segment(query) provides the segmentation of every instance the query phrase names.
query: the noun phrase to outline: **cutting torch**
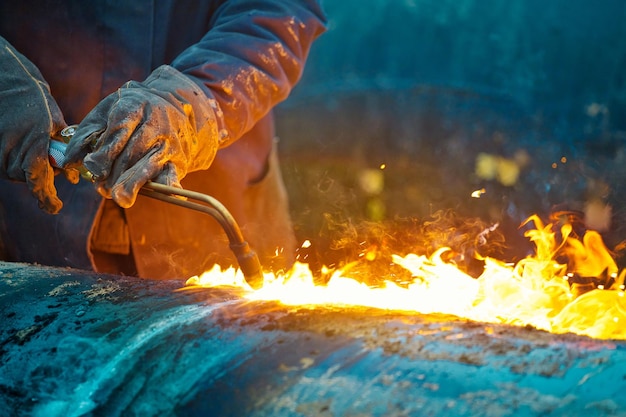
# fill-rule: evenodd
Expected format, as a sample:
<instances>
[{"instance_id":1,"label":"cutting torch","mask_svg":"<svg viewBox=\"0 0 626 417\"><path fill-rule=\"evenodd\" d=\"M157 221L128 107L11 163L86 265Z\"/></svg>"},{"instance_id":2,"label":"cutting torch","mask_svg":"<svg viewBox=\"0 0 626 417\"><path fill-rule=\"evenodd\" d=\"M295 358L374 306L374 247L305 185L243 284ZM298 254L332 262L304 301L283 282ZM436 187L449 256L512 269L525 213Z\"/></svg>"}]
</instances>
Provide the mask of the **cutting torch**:
<instances>
[{"instance_id":1,"label":"cutting torch","mask_svg":"<svg viewBox=\"0 0 626 417\"><path fill-rule=\"evenodd\" d=\"M202 193L149 181L138 191L142 195L168 203L201 212L212 216L220 225L228 237L230 248L237 260L246 282L254 289L262 287L264 279L260 262L256 253L246 241L235 219L222 203L213 197ZM76 131L77 125L71 125L61 131L61 140L51 139L49 149L49 157L51 164L55 167L64 169L66 161L65 155L67 146ZM83 166L79 166L78 170L84 179L94 182L96 178Z\"/></svg>"}]
</instances>

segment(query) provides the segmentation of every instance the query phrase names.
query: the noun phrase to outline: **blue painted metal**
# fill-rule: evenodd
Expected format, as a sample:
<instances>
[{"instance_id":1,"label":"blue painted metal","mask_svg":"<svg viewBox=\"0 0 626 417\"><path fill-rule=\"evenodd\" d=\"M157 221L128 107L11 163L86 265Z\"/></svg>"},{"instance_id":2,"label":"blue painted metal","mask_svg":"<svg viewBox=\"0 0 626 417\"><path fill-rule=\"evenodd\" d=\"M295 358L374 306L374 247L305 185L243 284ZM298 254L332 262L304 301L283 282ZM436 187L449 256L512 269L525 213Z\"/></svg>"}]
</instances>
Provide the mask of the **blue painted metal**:
<instances>
[{"instance_id":1,"label":"blue painted metal","mask_svg":"<svg viewBox=\"0 0 626 417\"><path fill-rule=\"evenodd\" d=\"M572 335L553 335L532 329L471 322L448 316L419 316L369 309L285 307L271 302L248 301L235 289L178 290L182 284L176 281L153 281L21 264L0 263L0 414L46 416L115 415L168 416L416 416L435 415L458 416L489 415L622 415L626 407L626 343L599 341Z\"/></svg>"}]
</instances>

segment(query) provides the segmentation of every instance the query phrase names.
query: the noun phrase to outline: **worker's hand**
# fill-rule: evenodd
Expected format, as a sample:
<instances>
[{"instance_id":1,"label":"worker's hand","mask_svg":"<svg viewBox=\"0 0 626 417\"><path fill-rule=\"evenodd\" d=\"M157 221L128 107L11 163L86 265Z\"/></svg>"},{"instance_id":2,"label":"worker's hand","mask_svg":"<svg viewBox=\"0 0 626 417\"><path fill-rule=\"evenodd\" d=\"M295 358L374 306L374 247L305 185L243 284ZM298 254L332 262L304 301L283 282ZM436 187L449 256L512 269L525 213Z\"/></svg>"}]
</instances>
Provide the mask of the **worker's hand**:
<instances>
[{"instance_id":1,"label":"worker's hand","mask_svg":"<svg viewBox=\"0 0 626 417\"><path fill-rule=\"evenodd\" d=\"M133 205L140 188L150 179L168 185L180 186L180 180L190 171L208 168L212 162L218 147L218 129L216 120L217 104L191 79L170 66L160 66L143 83L131 81L99 103L86 117L79 126L67 149L66 157L68 167L81 163L94 175L100 194L107 198L111 198L123 208Z\"/></svg>"},{"instance_id":2,"label":"worker's hand","mask_svg":"<svg viewBox=\"0 0 626 417\"><path fill-rule=\"evenodd\" d=\"M50 213L57 213L63 205L57 194L54 184L55 172L49 161L48 152L50 138L57 135L66 125L60 110L50 93L49 87L36 66L13 48L4 38L0 37L0 177L12 180L26 182L31 192L37 199L41 208Z\"/></svg>"}]
</instances>

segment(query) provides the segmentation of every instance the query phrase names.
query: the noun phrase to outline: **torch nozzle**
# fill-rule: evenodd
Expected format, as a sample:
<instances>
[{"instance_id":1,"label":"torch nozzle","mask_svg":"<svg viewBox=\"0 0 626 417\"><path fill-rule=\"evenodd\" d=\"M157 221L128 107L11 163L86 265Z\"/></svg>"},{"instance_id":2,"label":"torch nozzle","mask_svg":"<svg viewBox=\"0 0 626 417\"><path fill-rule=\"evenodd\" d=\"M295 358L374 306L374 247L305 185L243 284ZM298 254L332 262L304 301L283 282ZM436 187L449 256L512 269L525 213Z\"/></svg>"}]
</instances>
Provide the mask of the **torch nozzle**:
<instances>
[{"instance_id":1,"label":"torch nozzle","mask_svg":"<svg viewBox=\"0 0 626 417\"><path fill-rule=\"evenodd\" d=\"M256 252L251 249L248 243L244 241L244 242L228 245L236 257L241 270L247 283L255 290L260 288L263 286L264 280L263 274L261 269L261 265Z\"/></svg>"}]
</instances>

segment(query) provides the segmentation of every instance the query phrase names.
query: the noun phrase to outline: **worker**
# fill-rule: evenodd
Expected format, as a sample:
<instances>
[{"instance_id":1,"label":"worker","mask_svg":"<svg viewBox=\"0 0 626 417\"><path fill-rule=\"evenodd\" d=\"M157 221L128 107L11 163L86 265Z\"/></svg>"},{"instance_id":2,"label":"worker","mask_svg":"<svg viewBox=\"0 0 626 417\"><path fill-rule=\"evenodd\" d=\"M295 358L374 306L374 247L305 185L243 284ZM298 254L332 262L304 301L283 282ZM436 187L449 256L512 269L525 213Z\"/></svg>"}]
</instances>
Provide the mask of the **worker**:
<instances>
[{"instance_id":1,"label":"worker","mask_svg":"<svg viewBox=\"0 0 626 417\"><path fill-rule=\"evenodd\" d=\"M312 42L325 30L325 17L317 0L162 0L47 1L0 2L0 259L160 279L191 277L216 265L236 265L223 230L215 220L205 214L138 195L139 189L149 180L212 195L230 211L266 269L288 268L293 261L296 242L289 216L287 196L278 163L272 109L288 95L301 76ZM51 167L48 156L49 143L69 124L79 124L67 149L68 170ZM95 183L79 179L75 169L81 165L94 175Z\"/></svg>"}]
</instances>

